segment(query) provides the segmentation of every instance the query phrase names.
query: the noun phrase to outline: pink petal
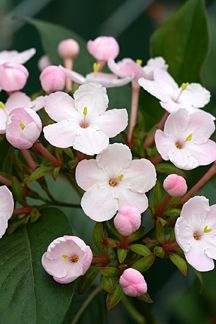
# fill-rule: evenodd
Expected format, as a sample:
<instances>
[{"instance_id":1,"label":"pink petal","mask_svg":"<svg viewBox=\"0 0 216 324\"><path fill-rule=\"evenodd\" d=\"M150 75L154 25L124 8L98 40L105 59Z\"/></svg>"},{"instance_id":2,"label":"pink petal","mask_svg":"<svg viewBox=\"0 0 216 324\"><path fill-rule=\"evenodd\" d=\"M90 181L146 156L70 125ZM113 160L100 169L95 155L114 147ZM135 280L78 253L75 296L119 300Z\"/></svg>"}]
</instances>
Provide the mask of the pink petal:
<instances>
[{"instance_id":1,"label":"pink petal","mask_svg":"<svg viewBox=\"0 0 216 324\"><path fill-rule=\"evenodd\" d=\"M201 272L209 271L214 269L214 261L206 255L201 245L198 243L199 244L194 244L189 252L185 253L185 255L187 262L191 265L197 270Z\"/></svg>"},{"instance_id":2,"label":"pink petal","mask_svg":"<svg viewBox=\"0 0 216 324\"><path fill-rule=\"evenodd\" d=\"M126 109L113 109L105 112L103 115L97 116L93 122L96 127L101 130L110 138L114 137L121 132L127 127L128 121L128 115Z\"/></svg>"},{"instance_id":3,"label":"pink petal","mask_svg":"<svg viewBox=\"0 0 216 324\"><path fill-rule=\"evenodd\" d=\"M6 113L4 109L6 108L0 108L0 134L4 134L6 130L7 118L8 118Z\"/></svg>"},{"instance_id":4,"label":"pink petal","mask_svg":"<svg viewBox=\"0 0 216 324\"><path fill-rule=\"evenodd\" d=\"M186 105L188 104L198 108L205 107L203 106L207 105L210 100L210 92L200 85L201 84L196 83L192 83L188 85L188 87L182 93L181 98L180 96L180 101L182 104L183 106L184 104Z\"/></svg>"},{"instance_id":5,"label":"pink petal","mask_svg":"<svg viewBox=\"0 0 216 324\"><path fill-rule=\"evenodd\" d=\"M54 146L58 147L65 148L73 146L76 134L75 131L76 130L75 125L70 121L64 120L55 124L49 125L43 128L44 135L47 141Z\"/></svg>"},{"instance_id":6,"label":"pink petal","mask_svg":"<svg viewBox=\"0 0 216 324\"><path fill-rule=\"evenodd\" d=\"M98 167L96 160L92 159L90 160L83 160L79 162L76 168L76 172L75 175L77 184L84 190L86 191L87 190L91 187L96 184L104 183L108 183L109 178L108 177L104 171Z\"/></svg>"},{"instance_id":7,"label":"pink petal","mask_svg":"<svg viewBox=\"0 0 216 324\"><path fill-rule=\"evenodd\" d=\"M91 82L98 83L104 86L105 88L120 87L129 83L130 81L131 83L131 77L119 78L116 76L110 73L96 72L98 73L91 73L86 75L86 82Z\"/></svg>"},{"instance_id":8,"label":"pink petal","mask_svg":"<svg viewBox=\"0 0 216 324\"><path fill-rule=\"evenodd\" d=\"M168 152L168 157L171 162L176 166L181 169L186 170L191 170L199 166L199 162L198 159L194 156L193 155L190 149L190 147L186 148L179 149L173 146Z\"/></svg>"},{"instance_id":9,"label":"pink petal","mask_svg":"<svg viewBox=\"0 0 216 324\"><path fill-rule=\"evenodd\" d=\"M192 135L193 136L192 141L199 144L205 143L214 132L215 130L215 126L213 118L213 116L203 111L197 110L190 115L190 121L189 119L188 129Z\"/></svg>"},{"instance_id":10,"label":"pink petal","mask_svg":"<svg viewBox=\"0 0 216 324\"><path fill-rule=\"evenodd\" d=\"M194 232L195 231L193 222L192 222L188 216L186 220L184 217L179 217L176 222L175 227L175 234L176 240L179 246L181 247L184 252L188 252L190 250L194 240L193 236Z\"/></svg>"},{"instance_id":11,"label":"pink petal","mask_svg":"<svg viewBox=\"0 0 216 324\"><path fill-rule=\"evenodd\" d=\"M30 101L30 97L28 97L25 93L21 92L14 92L14 93L10 95L5 104L5 107L7 110L8 111L14 108L25 108L26 106Z\"/></svg>"},{"instance_id":12,"label":"pink petal","mask_svg":"<svg viewBox=\"0 0 216 324\"><path fill-rule=\"evenodd\" d=\"M13 58L9 61L19 64L23 64L27 62L31 57L35 55L36 51L34 48L31 48L31 49L18 53L12 57Z\"/></svg>"},{"instance_id":13,"label":"pink petal","mask_svg":"<svg viewBox=\"0 0 216 324\"><path fill-rule=\"evenodd\" d=\"M148 200L145 194L143 193L136 193L129 189L121 187L118 191L118 197L119 209L126 206L134 207L138 209L140 213L143 213L148 207Z\"/></svg>"},{"instance_id":14,"label":"pink petal","mask_svg":"<svg viewBox=\"0 0 216 324\"><path fill-rule=\"evenodd\" d=\"M181 217L185 218L189 222L194 224L198 224L202 223L206 216L209 211L209 203L208 199L203 196L196 196L188 200L183 206L181 213Z\"/></svg>"},{"instance_id":15,"label":"pink petal","mask_svg":"<svg viewBox=\"0 0 216 324\"><path fill-rule=\"evenodd\" d=\"M106 149L109 143L109 139L105 133L101 131L95 129L91 127L86 127L88 128L79 128L79 133L75 138L73 146L74 148L75 149L85 154L90 155L98 154L99 153Z\"/></svg>"},{"instance_id":16,"label":"pink petal","mask_svg":"<svg viewBox=\"0 0 216 324\"><path fill-rule=\"evenodd\" d=\"M181 109L169 115L165 124L164 129L164 133L173 137L174 138L178 139L180 137L181 139L182 132L184 135L184 133L187 129L190 118L188 113L185 109ZM188 133L186 136L189 135Z\"/></svg>"},{"instance_id":17,"label":"pink petal","mask_svg":"<svg viewBox=\"0 0 216 324\"><path fill-rule=\"evenodd\" d=\"M55 121L70 120L68 119L75 120L81 118L75 109L74 104L74 100L67 94L63 92L55 92L46 97L44 105L46 111L50 117L51 118Z\"/></svg>"},{"instance_id":18,"label":"pink petal","mask_svg":"<svg viewBox=\"0 0 216 324\"><path fill-rule=\"evenodd\" d=\"M192 143L190 146L191 154L194 158L198 160L199 165L207 165L215 161L216 161L216 144L214 141L210 140L203 144L198 144L196 145Z\"/></svg>"},{"instance_id":19,"label":"pink petal","mask_svg":"<svg viewBox=\"0 0 216 324\"><path fill-rule=\"evenodd\" d=\"M165 135L163 131L159 130L157 130L155 134L155 143L158 151L164 160L169 160L168 153L170 149L173 144L170 139L170 138Z\"/></svg>"},{"instance_id":20,"label":"pink petal","mask_svg":"<svg viewBox=\"0 0 216 324\"><path fill-rule=\"evenodd\" d=\"M82 198L81 203L81 205L85 214L95 221L102 222L102 221L106 221L110 219L114 216L118 209L118 205L117 201L112 195L112 189L107 186L102 187L96 184L87 191L85 193Z\"/></svg>"}]
</instances>

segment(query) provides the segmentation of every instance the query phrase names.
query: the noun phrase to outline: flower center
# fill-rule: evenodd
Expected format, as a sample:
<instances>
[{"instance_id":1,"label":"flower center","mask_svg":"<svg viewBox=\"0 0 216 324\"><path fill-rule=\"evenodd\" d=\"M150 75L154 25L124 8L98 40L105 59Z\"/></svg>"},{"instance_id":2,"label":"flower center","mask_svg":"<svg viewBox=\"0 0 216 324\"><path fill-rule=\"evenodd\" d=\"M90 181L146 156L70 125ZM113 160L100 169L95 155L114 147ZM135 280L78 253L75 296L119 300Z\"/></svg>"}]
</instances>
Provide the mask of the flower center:
<instances>
[{"instance_id":1,"label":"flower center","mask_svg":"<svg viewBox=\"0 0 216 324\"><path fill-rule=\"evenodd\" d=\"M195 240L200 240L202 236L202 233L201 233L197 231L193 233L193 236Z\"/></svg>"},{"instance_id":2,"label":"flower center","mask_svg":"<svg viewBox=\"0 0 216 324\"><path fill-rule=\"evenodd\" d=\"M201 232L197 231L193 233L193 236L195 240L200 240L203 234L206 234L212 232L212 229L207 226L205 226L203 230L203 232Z\"/></svg>"},{"instance_id":3,"label":"flower center","mask_svg":"<svg viewBox=\"0 0 216 324\"><path fill-rule=\"evenodd\" d=\"M64 259L73 263L77 263L79 260L79 256L78 255L74 255L70 257L67 255L62 255L62 256Z\"/></svg>"},{"instance_id":4,"label":"flower center","mask_svg":"<svg viewBox=\"0 0 216 324\"><path fill-rule=\"evenodd\" d=\"M25 128L25 124L22 122L20 122L19 125L22 130Z\"/></svg>"},{"instance_id":5,"label":"flower center","mask_svg":"<svg viewBox=\"0 0 216 324\"><path fill-rule=\"evenodd\" d=\"M5 107L4 103L0 101L0 109L4 109Z\"/></svg>"},{"instance_id":6,"label":"flower center","mask_svg":"<svg viewBox=\"0 0 216 324\"><path fill-rule=\"evenodd\" d=\"M95 62L93 65L93 70L95 74L100 71L100 64Z\"/></svg>"},{"instance_id":7,"label":"flower center","mask_svg":"<svg viewBox=\"0 0 216 324\"><path fill-rule=\"evenodd\" d=\"M142 60L141 59L137 59L136 61L136 65L137 64L141 66L142 64Z\"/></svg>"},{"instance_id":8,"label":"flower center","mask_svg":"<svg viewBox=\"0 0 216 324\"><path fill-rule=\"evenodd\" d=\"M87 118L86 117L88 112L88 108L85 106L83 110L83 118L80 124L80 127L83 128L87 128L88 126L87 122Z\"/></svg>"},{"instance_id":9,"label":"flower center","mask_svg":"<svg viewBox=\"0 0 216 324\"><path fill-rule=\"evenodd\" d=\"M110 178L108 182L110 186L115 187L121 180L122 182L123 177L124 177L122 173L121 175L120 175L116 178Z\"/></svg>"},{"instance_id":10,"label":"flower center","mask_svg":"<svg viewBox=\"0 0 216 324\"><path fill-rule=\"evenodd\" d=\"M176 148L181 149L182 149L185 143L192 140L192 133L190 133L183 142L181 141L177 141L175 144Z\"/></svg>"},{"instance_id":11,"label":"flower center","mask_svg":"<svg viewBox=\"0 0 216 324\"><path fill-rule=\"evenodd\" d=\"M178 102L184 90L186 90L189 84L187 81L186 83L182 83L180 90L177 96L174 100L176 102Z\"/></svg>"}]
</instances>

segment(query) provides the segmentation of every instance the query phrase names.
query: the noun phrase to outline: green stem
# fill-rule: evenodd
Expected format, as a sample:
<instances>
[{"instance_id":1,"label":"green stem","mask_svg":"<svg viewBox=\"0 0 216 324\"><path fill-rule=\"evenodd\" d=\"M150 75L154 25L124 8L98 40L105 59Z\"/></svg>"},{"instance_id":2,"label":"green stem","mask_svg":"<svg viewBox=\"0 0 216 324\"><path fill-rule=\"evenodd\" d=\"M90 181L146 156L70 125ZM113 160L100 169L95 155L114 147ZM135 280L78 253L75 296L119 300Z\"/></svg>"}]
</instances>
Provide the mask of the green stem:
<instances>
[{"instance_id":1,"label":"green stem","mask_svg":"<svg viewBox=\"0 0 216 324\"><path fill-rule=\"evenodd\" d=\"M129 301L124 295L121 300L121 301L123 305L127 311L128 313L135 322L139 324L145 324L147 323L145 319L136 309Z\"/></svg>"},{"instance_id":2,"label":"green stem","mask_svg":"<svg viewBox=\"0 0 216 324\"><path fill-rule=\"evenodd\" d=\"M92 301L101 290L101 287L98 287L94 289L84 302L79 309L79 310L76 314L71 323L71 324L75 324L78 323L79 320L82 315L86 309Z\"/></svg>"}]
</instances>

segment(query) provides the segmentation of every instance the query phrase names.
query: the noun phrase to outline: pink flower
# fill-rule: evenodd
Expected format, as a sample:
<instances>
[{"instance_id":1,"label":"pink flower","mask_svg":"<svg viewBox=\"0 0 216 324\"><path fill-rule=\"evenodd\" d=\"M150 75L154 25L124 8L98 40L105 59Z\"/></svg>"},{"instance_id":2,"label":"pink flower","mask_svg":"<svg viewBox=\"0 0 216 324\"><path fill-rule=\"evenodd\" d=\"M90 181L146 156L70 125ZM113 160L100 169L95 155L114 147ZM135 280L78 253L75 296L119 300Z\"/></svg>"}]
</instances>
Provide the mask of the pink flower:
<instances>
[{"instance_id":1,"label":"pink flower","mask_svg":"<svg viewBox=\"0 0 216 324\"><path fill-rule=\"evenodd\" d=\"M1 65L0 66L0 89L2 89L8 92L16 91L22 89L25 85L28 78L29 74L27 70L23 65L15 63L5 63Z\"/></svg>"},{"instance_id":2,"label":"pink flower","mask_svg":"<svg viewBox=\"0 0 216 324\"><path fill-rule=\"evenodd\" d=\"M62 41L61 41L58 46L58 52L60 56L61 57L65 59L66 58L71 58L71 59L75 58L78 54L80 50L80 49L79 45L77 41L73 39L66 39Z\"/></svg>"},{"instance_id":3,"label":"pink flower","mask_svg":"<svg viewBox=\"0 0 216 324\"><path fill-rule=\"evenodd\" d=\"M190 170L202 165L207 165L216 160L216 143L208 138L215 132L215 126L211 115L201 111L196 111L190 114L187 110L181 109L169 116L165 124L164 131L157 130L155 136L155 142L158 151L164 160L169 160L176 166L181 169Z\"/></svg>"},{"instance_id":4,"label":"pink flower","mask_svg":"<svg viewBox=\"0 0 216 324\"><path fill-rule=\"evenodd\" d=\"M150 80L154 80L154 74L155 70L159 69L160 70L165 70L165 72L168 68L168 66L165 61L162 57L156 57L148 60L146 65L143 67L144 77L145 79Z\"/></svg>"},{"instance_id":5,"label":"pink flower","mask_svg":"<svg viewBox=\"0 0 216 324\"><path fill-rule=\"evenodd\" d=\"M43 69L43 70L40 75L41 87L42 85L43 90L49 93L57 91L63 90L65 86L66 78L65 74L60 67L52 65L51 65Z\"/></svg>"},{"instance_id":6,"label":"pink flower","mask_svg":"<svg viewBox=\"0 0 216 324\"><path fill-rule=\"evenodd\" d=\"M32 147L32 146L39 137L42 130L42 124L40 118L34 110L30 109L20 108L16 108L10 111L6 129L6 137L9 143L16 148L21 149L28 149Z\"/></svg>"},{"instance_id":7,"label":"pink flower","mask_svg":"<svg viewBox=\"0 0 216 324\"><path fill-rule=\"evenodd\" d=\"M216 259L216 205L209 206L209 201L203 196L197 196L192 198L186 203L184 205L182 209L181 214L176 223L175 228L176 241L184 252L187 262L194 267L197 271L209 271L214 269L214 264L213 259Z\"/></svg>"},{"instance_id":8,"label":"pink flower","mask_svg":"<svg viewBox=\"0 0 216 324\"><path fill-rule=\"evenodd\" d=\"M141 215L138 209L133 207L121 207L114 219L114 223L115 227L121 235L127 236L138 230L141 225Z\"/></svg>"},{"instance_id":9,"label":"pink flower","mask_svg":"<svg viewBox=\"0 0 216 324\"><path fill-rule=\"evenodd\" d=\"M14 207L14 203L12 194L10 190L5 186L1 186L0 189L0 231L0 238L4 235L7 229L8 225L8 221L11 217L13 212Z\"/></svg>"},{"instance_id":10,"label":"pink flower","mask_svg":"<svg viewBox=\"0 0 216 324\"><path fill-rule=\"evenodd\" d=\"M27 62L36 52L34 48L30 48L32 49L26 50L20 53L16 51L4 51L0 52L0 65L6 63L10 63L23 64Z\"/></svg>"},{"instance_id":11,"label":"pink flower","mask_svg":"<svg viewBox=\"0 0 216 324\"><path fill-rule=\"evenodd\" d=\"M42 264L46 272L50 274L56 282L63 284L70 283L86 273L91 264L92 260L92 252L89 246L86 245L84 241L79 238L75 236L65 236L55 239L48 247L47 252L44 253L42 257Z\"/></svg>"},{"instance_id":12,"label":"pink flower","mask_svg":"<svg viewBox=\"0 0 216 324\"><path fill-rule=\"evenodd\" d=\"M125 58L117 63L112 59L111 58L108 62L108 65L112 73L113 73L119 77L123 78L125 77L129 77L134 80L138 81L138 79L144 76L144 72L143 69L139 63L139 60L136 62L129 58Z\"/></svg>"},{"instance_id":13,"label":"pink flower","mask_svg":"<svg viewBox=\"0 0 216 324\"><path fill-rule=\"evenodd\" d=\"M154 96L160 100L161 106L171 113L176 111L182 107L190 112L203 107L209 102L210 98L210 92L203 87L197 83L183 83L180 88L175 81L168 72L162 69L156 69L154 72L154 80L148 80L142 77L139 81L139 84L147 91Z\"/></svg>"},{"instance_id":14,"label":"pink flower","mask_svg":"<svg viewBox=\"0 0 216 324\"><path fill-rule=\"evenodd\" d=\"M125 270L121 276L119 282L125 294L129 296L134 297L140 296L146 293L147 291L147 284L143 275L138 271L132 268L129 268Z\"/></svg>"},{"instance_id":15,"label":"pink flower","mask_svg":"<svg viewBox=\"0 0 216 324\"><path fill-rule=\"evenodd\" d=\"M86 160L82 160L77 166L75 175L77 183L82 189L86 191L83 196L81 201L81 205L86 215L92 219L99 222L111 219L119 209L125 206L129 206L137 208L141 214L143 212L148 208L148 200L145 193L151 189L156 184L156 175L155 168L151 162L145 159L135 160L132 161L132 155L130 149L125 145L119 143L111 144L111 145L94 159Z\"/></svg>"},{"instance_id":16,"label":"pink flower","mask_svg":"<svg viewBox=\"0 0 216 324\"><path fill-rule=\"evenodd\" d=\"M106 111L108 104L108 99L106 89L98 84L91 83L80 86L79 88L74 94L74 100L69 95L62 92L57 92L48 96L45 102L45 110L51 118L58 123L44 127L44 133L45 137L53 146L65 148L71 146L75 149L89 155L93 155L98 153L107 148L110 138L114 137L126 128L127 124L127 113L126 109L115 109Z\"/></svg>"},{"instance_id":17,"label":"pink flower","mask_svg":"<svg viewBox=\"0 0 216 324\"><path fill-rule=\"evenodd\" d=\"M40 71L44 70L45 68L51 65L52 65L50 59L47 55L42 55L44 56L41 56L38 62L38 67Z\"/></svg>"},{"instance_id":18,"label":"pink flower","mask_svg":"<svg viewBox=\"0 0 216 324\"><path fill-rule=\"evenodd\" d=\"M107 61L110 59L114 59L118 56L119 52L119 47L118 43L115 38L111 37L103 36L99 36L101 37L98 37L94 40L89 40L87 43L87 48L90 54L99 61Z\"/></svg>"},{"instance_id":19,"label":"pink flower","mask_svg":"<svg viewBox=\"0 0 216 324\"><path fill-rule=\"evenodd\" d=\"M165 190L170 196L174 197L183 196L187 191L187 185L186 181L183 177L176 174L171 174L167 176L163 183L163 186Z\"/></svg>"}]
</instances>

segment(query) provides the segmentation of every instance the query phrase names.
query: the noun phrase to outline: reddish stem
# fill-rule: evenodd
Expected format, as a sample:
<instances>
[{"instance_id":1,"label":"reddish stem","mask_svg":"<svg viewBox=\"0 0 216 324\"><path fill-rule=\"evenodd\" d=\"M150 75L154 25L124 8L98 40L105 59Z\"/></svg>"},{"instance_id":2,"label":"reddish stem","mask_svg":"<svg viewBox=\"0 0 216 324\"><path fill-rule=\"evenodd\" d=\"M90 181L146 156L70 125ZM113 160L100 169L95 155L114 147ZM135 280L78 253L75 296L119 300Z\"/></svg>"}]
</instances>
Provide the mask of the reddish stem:
<instances>
[{"instance_id":1,"label":"reddish stem","mask_svg":"<svg viewBox=\"0 0 216 324\"><path fill-rule=\"evenodd\" d=\"M167 119L169 115L168 111L167 113L166 111L165 113L160 121L154 128L150 134L149 134L144 142L144 147L147 148L148 148L154 143L156 130L158 129L162 129L164 126Z\"/></svg>"},{"instance_id":2,"label":"reddish stem","mask_svg":"<svg viewBox=\"0 0 216 324\"><path fill-rule=\"evenodd\" d=\"M155 165L163 161L162 157L160 155L156 155L158 156L150 157L149 160Z\"/></svg>"},{"instance_id":3,"label":"reddish stem","mask_svg":"<svg viewBox=\"0 0 216 324\"><path fill-rule=\"evenodd\" d=\"M28 206L24 207L18 208L15 208L13 214L16 215L24 214L28 214L32 211L32 207Z\"/></svg>"},{"instance_id":4,"label":"reddish stem","mask_svg":"<svg viewBox=\"0 0 216 324\"><path fill-rule=\"evenodd\" d=\"M140 86L134 81L132 81L132 89L131 104L131 108L129 125L128 136L128 144L131 148L132 143L132 139L133 131L136 125L137 118L138 104L139 100Z\"/></svg>"},{"instance_id":5,"label":"reddish stem","mask_svg":"<svg viewBox=\"0 0 216 324\"><path fill-rule=\"evenodd\" d=\"M210 168L196 184L183 196L177 204L178 205L184 204L186 202L206 183L216 174L216 160L213 165Z\"/></svg>"},{"instance_id":6,"label":"reddish stem","mask_svg":"<svg viewBox=\"0 0 216 324\"><path fill-rule=\"evenodd\" d=\"M33 148L36 150L34 151L36 151L41 155L48 159L51 163L53 163L54 166L59 167L63 166L63 163L55 157L38 141L34 144Z\"/></svg>"},{"instance_id":7,"label":"reddish stem","mask_svg":"<svg viewBox=\"0 0 216 324\"><path fill-rule=\"evenodd\" d=\"M163 216L164 212L168 206L172 198L171 196L167 195L166 195L160 206L157 207L159 208L156 208L154 216L155 218Z\"/></svg>"},{"instance_id":8,"label":"reddish stem","mask_svg":"<svg viewBox=\"0 0 216 324\"><path fill-rule=\"evenodd\" d=\"M92 264L103 263L109 263L110 261L109 257L107 256L95 256L94 258L93 256Z\"/></svg>"},{"instance_id":9,"label":"reddish stem","mask_svg":"<svg viewBox=\"0 0 216 324\"><path fill-rule=\"evenodd\" d=\"M11 180L8 179L3 176L0 175L0 183L7 186L11 186L12 183Z\"/></svg>"},{"instance_id":10,"label":"reddish stem","mask_svg":"<svg viewBox=\"0 0 216 324\"><path fill-rule=\"evenodd\" d=\"M129 244L127 237L122 236L121 239L120 243L119 243L118 247L124 249L128 247L128 242Z\"/></svg>"},{"instance_id":11,"label":"reddish stem","mask_svg":"<svg viewBox=\"0 0 216 324\"><path fill-rule=\"evenodd\" d=\"M73 66L73 59L71 58L65 58L64 60L64 64L65 68L68 68L66 69L72 70ZM66 90L69 94L72 90L72 81L68 78L66 78Z\"/></svg>"},{"instance_id":12,"label":"reddish stem","mask_svg":"<svg viewBox=\"0 0 216 324\"><path fill-rule=\"evenodd\" d=\"M167 252L171 251L175 251L178 247L178 244L175 242L172 242L168 243L163 244L163 246L162 246L164 251Z\"/></svg>"},{"instance_id":13,"label":"reddish stem","mask_svg":"<svg viewBox=\"0 0 216 324\"><path fill-rule=\"evenodd\" d=\"M29 151L27 150L21 150L21 152L24 158L31 169L33 171L37 168L37 164L36 163L33 159Z\"/></svg>"}]
</instances>

